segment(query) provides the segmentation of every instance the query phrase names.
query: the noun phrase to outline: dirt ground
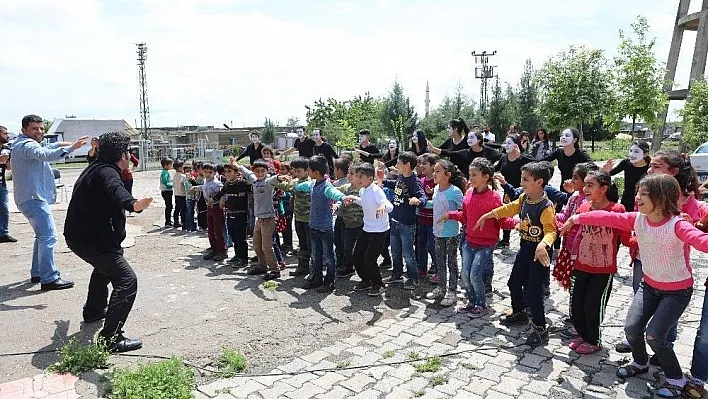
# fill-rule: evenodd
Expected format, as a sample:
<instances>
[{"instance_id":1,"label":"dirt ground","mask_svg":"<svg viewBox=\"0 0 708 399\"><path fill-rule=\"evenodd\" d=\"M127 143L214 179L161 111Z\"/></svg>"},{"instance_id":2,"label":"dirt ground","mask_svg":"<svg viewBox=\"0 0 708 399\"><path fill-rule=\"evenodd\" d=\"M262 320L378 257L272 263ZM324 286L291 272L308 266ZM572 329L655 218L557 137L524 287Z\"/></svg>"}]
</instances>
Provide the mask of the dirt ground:
<instances>
[{"instance_id":1,"label":"dirt ground","mask_svg":"<svg viewBox=\"0 0 708 399\"><path fill-rule=\"evenodd\" d=\"M408 293L395 289L384 298L350 297L354 283L339 279L336 291L329 295L307 292L301 288L302 278L285 277L275 290L263 289L261 276L246 276L246 268L236 269L227 264L201 260L201 251L209 246L205 235L161 228L165 208L158 190L158 171L135 173L135 197L154 196L153 207L128 220L129 237L124 244L126 257L137 273L139 284L138 296L125 328L126 336L142 338L145 347L133 355L175 355L200 366L208 366L225 347L242 350L247 357L250 372L267 371L288 359L309 352L331 341L367 327L380 319L390 317L411 305ZM58 359L56 353L10 354L58 349L73 336L85 343L91 341L102 323L82 324L82 313L91 267L73 254L66 246L62 234L68 199L52 207L60 240L55 249L56 262L63 278L75 281L77 286L70 290L43 292L29 280L33 233L27 221L16 209L11 201L10 233L20 242L0 245L0 382L35 376ZM78 393L93 398L102 393L98 374L88 372L77 385ZM112 356L110 361L117 366L149 361L149 358ZM63 170L63 179L70 193L80 170ZM199 383L208 381L212 376L200 374ZM288 263L294 267L295 258L289 258Z\"/></svg>"}]
</instances>

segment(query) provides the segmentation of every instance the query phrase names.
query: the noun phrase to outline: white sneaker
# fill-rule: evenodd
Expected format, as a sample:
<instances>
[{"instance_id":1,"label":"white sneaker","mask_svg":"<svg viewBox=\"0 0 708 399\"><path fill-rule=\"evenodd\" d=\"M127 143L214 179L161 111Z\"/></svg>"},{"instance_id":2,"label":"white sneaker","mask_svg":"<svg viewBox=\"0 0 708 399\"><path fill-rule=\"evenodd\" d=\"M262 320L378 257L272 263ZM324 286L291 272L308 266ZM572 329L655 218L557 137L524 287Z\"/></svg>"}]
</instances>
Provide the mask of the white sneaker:
<instances>
[{"instance_id":1,"label":"white sneaker","mask_svg":"<svg viewBox=\"0 0 708 399\"><path fill-rule=\"evenodd\" d=\"M456 303L456 296L454 292L447 292L441 302L440 301L441 306L451 306Z\"/></svg>"},{"instance_id":2,"label":"white sneaker","mask_svg":"<svg viewBox=\"0 0 708 399\"><path fill-rule=\"evenodd\" d=\"M440 287L435 287L433 291L426 294L426 298L428 299L435 300L443 297L445 294Z\"/></svg>"}]
</instances>

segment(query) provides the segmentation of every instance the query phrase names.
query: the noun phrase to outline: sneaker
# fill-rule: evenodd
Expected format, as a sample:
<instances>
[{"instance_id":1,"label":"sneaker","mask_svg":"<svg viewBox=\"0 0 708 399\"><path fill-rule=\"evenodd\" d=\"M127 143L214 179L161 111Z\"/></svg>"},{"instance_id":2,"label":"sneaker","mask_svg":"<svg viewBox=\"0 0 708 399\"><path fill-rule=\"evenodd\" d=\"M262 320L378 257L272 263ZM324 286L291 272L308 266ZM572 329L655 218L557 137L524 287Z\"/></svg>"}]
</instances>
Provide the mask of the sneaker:
<instances>
[{"instance_id":1,"label":"sneaker","mask_svg":"<svg viewBox=\"0 0 708 399\"><path fill-rule=\"evenodd\" d=\"M510 244L509 245L509 241L500 240L495 246L495 249L499 249L508 248Z\"/></svg>"},{"instance_id":2,"label":"sneaker","mask_svg":"<svg viewBox=\"0 0 708 399\"><path fill-rule=\"evenodd\" d=\"M579 338L574 339L569 343L568 347L573 350L575 350L580 346L585 343L584 339L581 337L577 337Z\"/></svg>"},{"instance_id":3,"label":"sneaker","mask_svg":"<svg viewBox=\"0 0 708 399\"><path fill-rule=\"evenodd\" d=\"M167 228L168 226L169 228L173 227L173 224L170 222L166 222L164 226Z\"/></svg>"},{"instance_id":4,"label":"sneaker","mask_svg":"<svg viewBox=\"0 0 708 399\"><path fill-rule=\"evenodd\" d=\"M268 271L260 267L255 267L250 270L249 270L247 274L250 275L257 275L266 274L267 272Z\"/></svg>"},{"instance_id":5,"label":"sneaker","mask_svg":"<svg viewBox=\"0 0 708 399\"><path fill-rule=\"evenodd\" d=\"M567 327L569 328L559 330L558 333L562 338L569 339L575 339L579 337L579 335L576 330L574 326Z\"/></svg>"},{"instance_id":6,"label":"sneaker","mask_svg":"<svg viewBox=\"0 0 708 399\"><path fill-rule=\"evenodd\" d=\"M340 273L338 273L338 277L341 278L348 278L353 276L357 273L352 269L348 270L344 270Z\"/></svg>"},{"instance_id":7,"label":"sneaker","mask_svg":"<svg viewBox=\"0 0 708 399\"><path fill-rule=\"evenodd\" d=\"M184 227L180 224L173 224L173 226L172 227L176 229Z\"/></svg>"},{"instance_id":8,"label":"sneaker","mask_svg":"<svg viewBox=\"0 0 708 399\"><path fill-rule=\"evenodd\" d=\"M240 258L236 260L236 261L232 263L232 267L236 268L246 266L248 265L248 261L246 259Z\"/></svg>"},{"instance_id":9,"label":"sneaker","mask_svg":"<svg viewBox=\"0 0 708 399\"><path fill-rule=\"evenodd\" d=\"M538 326L534 325L531 332L526 341L526 345L533 346L538 346L543 345L548 343L549 337L549 333L547 327L543 326Z\"/></svg>"},{"instance_id":10,"label":"sneaker","mask_svg":"<svg viewBox=\"0 0 708 399\"><path fill-rule=\"evenodd\" d=\"M269 281L274 280L280 278L280 272L268 272L263 276L263 280L265 281Z\"/></svg>"},{"instance_id":11,"label":"sneaker","mask_svg":"<svg viewBox=\"0 0 708 399\"><path fill-rule=\"evenodd\" d=\"M476 305L468 304L467 306L457 309L457 313L467 315L473 311L475 306Z\"/></svg>"},{"instance_id":12,"label":"sneaker","mask_svg":"<svg viewBox=\"0 0 708 399\"><path fill-rule=\"evenodd\" d=\"M426 294L426 298L431 300L435 300L443 298L445 296L445 292L438 286L436 286L432 291Z\"/></svg>"},{"instance_id":13,"label":"sneaker","mask_svg":"<svg viewBox=\"0 0 708 399\"><path fill-rule=\"evenodd\" d=\"M475 305L473 308L466 313L468 317L473 318L477 318L482 317L488 314L489 314L490 310L489 308L485 306Z\"/></svg>"},{"instance_id":14,"label":"sneaker","mask_svg":"<svg viewBox=\"0 0 708 399\"><path fill-rule=\"evenodd\" d=\"M217 253L209 251L211 252L206 253L203 257L204 260L212 260L215 256L216 254Z\"/></svg>"},{"instance_id":15,"label":"sneaker","mask_svg":"<svg viewBox=\"0 0 708 399\"><path fill-rule=\"evenodd\" d=\"M315 290L319 293L330 293L334 291L335 287L335 285L333 281L324 281L322 285Z\"/></svg>"},{"instance_id":16,"label":"sneaker","mask_svg":"<svg viewBox=\"0 0 708 399\"><path fill-rule=\"evenodd\" d=\"M224 260L227 258L227 254L225 253L218 253L214 255L213 254L212 260L219 262Z\"/></svg>"},{"instance_id":17,"label":"sneaker","mask_svg":"<svg viewBox=\"0 0 708 399\"><path fill-rule=\"evenodd\" d=\"M615 348L616 352L621 353L630 353L631 351L631 346L625 341L623 341L615 345Z\"/></svg>"},{"instance_id":18,"label":"sneaker","mask_svg":"<svg viewBox=\"0 0 708 399\"><path fill-rule=\"evenodd\" d=\"M14 238L9 235L2 235L4 236L0 236L0 243L13 243L17 242L17 239Z\"/></svg>"},{"instance_id":19,"label":"sneaker","mask_svg":"<svg viewBox=\"0 0 708 399\"><path fill-rule=\"evenodd\" d=\"M384 281L388 284L398 283L402 283L403 281L403 277L399 275L393 275Z\"/></svg>"},{"instance_id":20,"label":"sneaker","mask_svg":"<svg viewBox=\"0 0 708 399\"><path fill-rule=\"evenodd\" d=\"M403 287L404 290L412 290L416 289L419 285L419 281L417 280L412 279L408 279L405 283Z\"/></svg>"},{"instance_id":21,"label":"sneaker","mask_svg":"<svg viewBox=\"0 0 708 399\"><path fill-rule=\"evenodd\" d=\"M441 300L440 305L446 307L454 305L456 302L456 295L454 292L450 292L448 291L445 295L443 299Z\"/></svg>"},{"instance_id":22,"label":"sneaker","mask_svg":"<svg viewBox=\"0 0 708 399\"><path fill-rule=\"evenodd\" d=\"M591 354L600 351L602 348L599 346L593 345L586 342L585 342L581 344L576 348L575 347L575 352L579 354Z\"/></svg>"},{"instance_id":23,"label":"sneaker","mask_svg":"<svg viewBox=\"0 0 708 399\"><path fill-rule=\"evenodd\" d=\"M439 278L438 274L431 274L433 275L429 275L429 280L431 283L438 284L439 282Z\"/></svg>"},{"instance_id":24,"label":"sneaker","mask_svg":"<svg viewBox=\"0 0 708 399\"><path fill-rule=\"evenodd\" d=\"M381 296L384 291L384 287L382 286L372 286L368 292L368 296L374 297L379 296Z\"/></svg>"},{"instance_id":25,"label":"sneaker","mask_svg":"<svg viewBox=\"0 0 708 399\"><path fill-rule=\"evenodd\" d=\"M355 291L366 291L371 289L372 288L372 284L370 282L362 281L355 285L354 290Z\"/></svg>"},{"instance_id":26,"label":"sneaker","mask_svg":"<svg viewBox=\"0 0 708 399\"><path fill-rule=\"evenodd\" d=\"M688 399L700 399L704 396L706 391L704 385L701 381L693 380L689 379L686 384L684 388L684 397Z\"/></svg>"},{"instance_id":27,"label":"sneaker","mask_svg":"<svg viewBox=\"0 0 708 399\"><path fill-rule=\"evenodd\" d=\"M513 313L509 312L500 318L500 324L508 326L524 324L528 323L528 316L525 312L521 311L522 312Z\"/></svg>"},{"instance_id":28,"label":"sneaker","mask_svg":"<svg viewBox=\"0 0 708 399\"><path fill-rule=\"evenodd\" d=\"M438 273L437 268L430 268L427 273L429 275L436 275Z\"/></svg>"}]
</instances>

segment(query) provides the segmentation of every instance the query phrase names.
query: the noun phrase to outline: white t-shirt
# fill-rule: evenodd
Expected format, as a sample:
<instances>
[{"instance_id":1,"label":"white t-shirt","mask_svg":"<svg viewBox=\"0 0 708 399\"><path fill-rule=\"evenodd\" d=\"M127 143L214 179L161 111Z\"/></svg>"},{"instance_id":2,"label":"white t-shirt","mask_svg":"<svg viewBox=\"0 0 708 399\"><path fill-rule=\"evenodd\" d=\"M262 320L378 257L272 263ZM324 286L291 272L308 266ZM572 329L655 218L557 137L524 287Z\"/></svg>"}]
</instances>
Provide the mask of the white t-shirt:
<instances>
[{"instance_id":1,"label":"white t-shirt","mask_svg":"<svg viewBox=\"0 0 708 399\"><path fill-rule=\"evenodd\" d=\"M490 131L491 132L483 133L483 137L486 141L494 143L495 141L495 135Z\"/></svg>"}]
</instances>

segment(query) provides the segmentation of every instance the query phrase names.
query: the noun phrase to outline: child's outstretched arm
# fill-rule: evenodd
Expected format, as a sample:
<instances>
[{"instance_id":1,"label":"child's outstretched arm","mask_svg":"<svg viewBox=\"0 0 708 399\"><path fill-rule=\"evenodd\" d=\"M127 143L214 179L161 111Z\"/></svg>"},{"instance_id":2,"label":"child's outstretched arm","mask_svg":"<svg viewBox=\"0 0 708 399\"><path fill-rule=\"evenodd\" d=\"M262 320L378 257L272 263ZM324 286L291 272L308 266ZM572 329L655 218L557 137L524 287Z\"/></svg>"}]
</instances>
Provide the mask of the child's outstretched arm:
<instances>
[{"instance_id":1,"label":"child's outstretched arm","mask_svg":"<svg viewBox=\"0 0 708 399\"><path fill-rule=\"evenodd\" d=\"M688 222L681 220L675 224L675 233L680 240L692 246L702 252L708 252L708 233L703 232Z\"/></svg>"},{"instance_id":2,"label":"child's outstretched arm","mask_svg":"<svg viewBox=\"0 0 708 399\"><path fill-rule=\"evenodd\" d=\"M242 165L239 165L239 170L244 177L248 182L252 184L256 182L257 180L255 174L249 169ZM240 157L246 156L242 154L242 156Z\"/></svg>"},{"instance_id":3,"label":"child's outstretched arm","mask_svg":"<svg viewBox=\"0 0 708 399\"><path fill-rule=\"evenodd\" d=\"M584 224L598 226L607 226L626 231L632 232L637 215L636 212L621 213L615 212L610 212L602 210L596 210L575 215L568 219L568 220L559 231L560 234L565 234L574 224Z\"/></svg>"},{"instance_id":4,"label":"child's outstretched arm","mask_svg":"<svg viewBox=\"0 0 708 399\"><path fill-rule=\"evenodd\" d=\"M475 225L474 228L478 230L482 229L487 219L493 218L498 219L506 217L510 217L518 214L521 210L521 201L523 197L521 197L516 200L512 202L497 208L481 216Z\"/></svg>"}]
</instances>

